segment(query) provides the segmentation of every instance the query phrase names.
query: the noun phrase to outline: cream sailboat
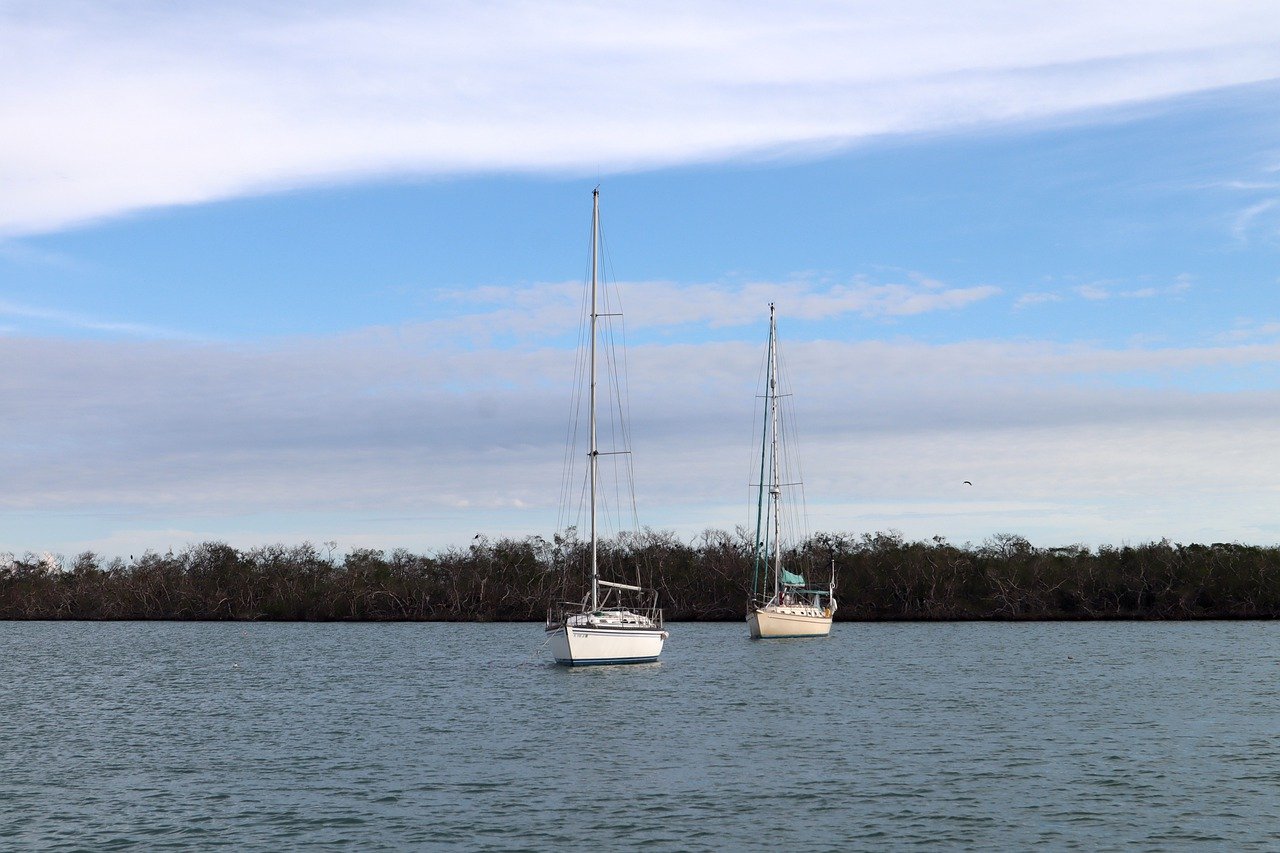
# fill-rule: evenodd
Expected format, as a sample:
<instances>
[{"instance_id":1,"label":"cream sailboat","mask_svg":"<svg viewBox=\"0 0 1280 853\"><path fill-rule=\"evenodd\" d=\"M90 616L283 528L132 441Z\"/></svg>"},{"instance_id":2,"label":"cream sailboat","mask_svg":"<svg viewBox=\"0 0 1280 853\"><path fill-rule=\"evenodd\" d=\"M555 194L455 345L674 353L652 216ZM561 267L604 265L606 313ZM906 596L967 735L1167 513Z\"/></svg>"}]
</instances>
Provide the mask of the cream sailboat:
<instances>
[{"instance_id":1,"label":"cream sailboat","mask_svg":"<svg viewBox=\"0 0 1280 853\"><path fill-rule=\"evenodd\" d=\"M597 446L597 342L601 317L619 317L615 312L599 313L598 300L601 237L599 223L599 188L593 191L590 278L588 424L589 447L587 453L590 518L590 590L581 602L562 602L549 608L546 627L547 645L556 663L570 666L627 664L657 662L668 634L664 629L656 593L647 594L638 583L633 585L600 579L598 522L599 464L601 455L626 455L628 448L601 452ZM629 606L624 602L627 597L637 603Z\"/></svg>"},{"instance_id":2,"label":"cream sailboat","mask_svg":"<svg viewBox=\"0 0 1280 853\"><path fill-rule=\"evenodd\" d=\"M766 374L765 413L762 432L759 489L757 498L752 598L746 618L752 639L826 636L830 632L833 614L836 610L834 560L826 589L809 588L804 576L783 567L783 487L800 487L800 481L783 482L785 455L780 443L780 401L785 395L780 393L779 368L775 308L771 302Z\"/></svg>"}]
</instances>

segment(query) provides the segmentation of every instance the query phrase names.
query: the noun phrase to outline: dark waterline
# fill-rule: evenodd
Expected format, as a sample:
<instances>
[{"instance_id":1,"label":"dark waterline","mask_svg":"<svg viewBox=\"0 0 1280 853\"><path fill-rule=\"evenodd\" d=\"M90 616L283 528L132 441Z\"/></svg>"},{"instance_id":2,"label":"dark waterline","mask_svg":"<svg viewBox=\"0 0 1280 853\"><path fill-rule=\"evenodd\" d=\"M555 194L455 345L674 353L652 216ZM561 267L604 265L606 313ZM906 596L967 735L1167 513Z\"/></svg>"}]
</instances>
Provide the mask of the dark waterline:
<instances>
[{"instance_id":1,"label":"dark waterline","mask_svg":"<svg viewBox=\"0 0 1280 853\"><path fill-rule=\"evenodd\" d=\"M828 640L749 642L744 624L676 624L661 664L576 670L548 663L539 626L527 624L55 623L0 623L0 755L0 845L51 849L205 847L220 843L234 848L455 846L492 849L647 845L657 849L829 849L998 845L1098 848L1196 846L1273 849L1280 843L1279 629L1267 622L840 624Z\"/></svg>"}]
</instances>

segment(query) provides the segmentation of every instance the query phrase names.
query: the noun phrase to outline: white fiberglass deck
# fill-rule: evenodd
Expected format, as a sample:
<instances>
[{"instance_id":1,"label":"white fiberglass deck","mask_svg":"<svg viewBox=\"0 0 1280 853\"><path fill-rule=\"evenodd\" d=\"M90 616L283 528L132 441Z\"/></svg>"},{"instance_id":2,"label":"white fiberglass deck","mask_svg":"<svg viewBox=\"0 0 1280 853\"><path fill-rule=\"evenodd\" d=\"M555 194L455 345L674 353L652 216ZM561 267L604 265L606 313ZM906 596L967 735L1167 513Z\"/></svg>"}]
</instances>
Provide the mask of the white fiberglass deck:
<instances>
[{"instance_id":1,"label":"white fiberglass deck","mask_svg":"<svg viewBox=\"0 0 1280 853\"><path fill-rule=\"evenodd\" d=\"M668 633L647 616L627 610L602 610L572 614L557 624L549 624L547 628L548 647L554 660L558 663L571 666L594 665L608 665L655 662L658 658Z\"/></svg>"}]
</instances>

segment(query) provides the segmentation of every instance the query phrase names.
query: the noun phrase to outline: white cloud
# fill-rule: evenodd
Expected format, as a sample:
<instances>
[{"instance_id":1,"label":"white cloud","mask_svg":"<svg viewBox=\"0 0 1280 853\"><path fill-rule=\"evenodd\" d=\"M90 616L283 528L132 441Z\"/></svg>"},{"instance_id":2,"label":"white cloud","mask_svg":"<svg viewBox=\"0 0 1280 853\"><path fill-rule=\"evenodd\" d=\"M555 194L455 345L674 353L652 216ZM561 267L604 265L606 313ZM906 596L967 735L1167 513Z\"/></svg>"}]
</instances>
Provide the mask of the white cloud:
<instances>
[{"instance_id":1,"label":"white cloud","mask_svg":"<svg viewBox=\"0 0 1280 853\"><path fill-rule=\"evenodd\" d=\"M379 174L441 174L501 170L617 170L791 150L810 152L885 134L923 132L1048 117L1277 78L1280 73L1280 18L1269 0L1230 3L1079 0L1055 4L884 2L791 4L716 2L427 4L390 0L353 7L331 3L301 5L11 2L0 5L0 112L6 124L0 139L0 234L27 233L161 205L187 204L305 184Z\"/></svg>"}]
</instances>

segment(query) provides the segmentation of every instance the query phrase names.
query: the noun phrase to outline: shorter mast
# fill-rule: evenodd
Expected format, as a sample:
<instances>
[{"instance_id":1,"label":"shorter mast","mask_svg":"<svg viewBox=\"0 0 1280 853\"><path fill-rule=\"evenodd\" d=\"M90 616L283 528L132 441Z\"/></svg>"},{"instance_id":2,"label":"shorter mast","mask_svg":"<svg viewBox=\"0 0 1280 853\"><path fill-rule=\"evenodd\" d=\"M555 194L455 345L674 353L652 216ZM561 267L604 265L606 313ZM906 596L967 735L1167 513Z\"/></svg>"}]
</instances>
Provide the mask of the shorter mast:
<instances>
[{"instance_id":1,"label":"shorter mast","mask_svg":"<svg viewBox=\"0 0 1280 853\"><path fill-rule=\"evenodd\" d=\"M771 427L771 472L772 480L770 490L773 514L774 554L774 598L780 595L781 576L781 537L779 512L781 488L780 484L778 444L778 415L776 325L774 304L770 302L770 365L769 392Z\"/></svg>"}]
</instances>

